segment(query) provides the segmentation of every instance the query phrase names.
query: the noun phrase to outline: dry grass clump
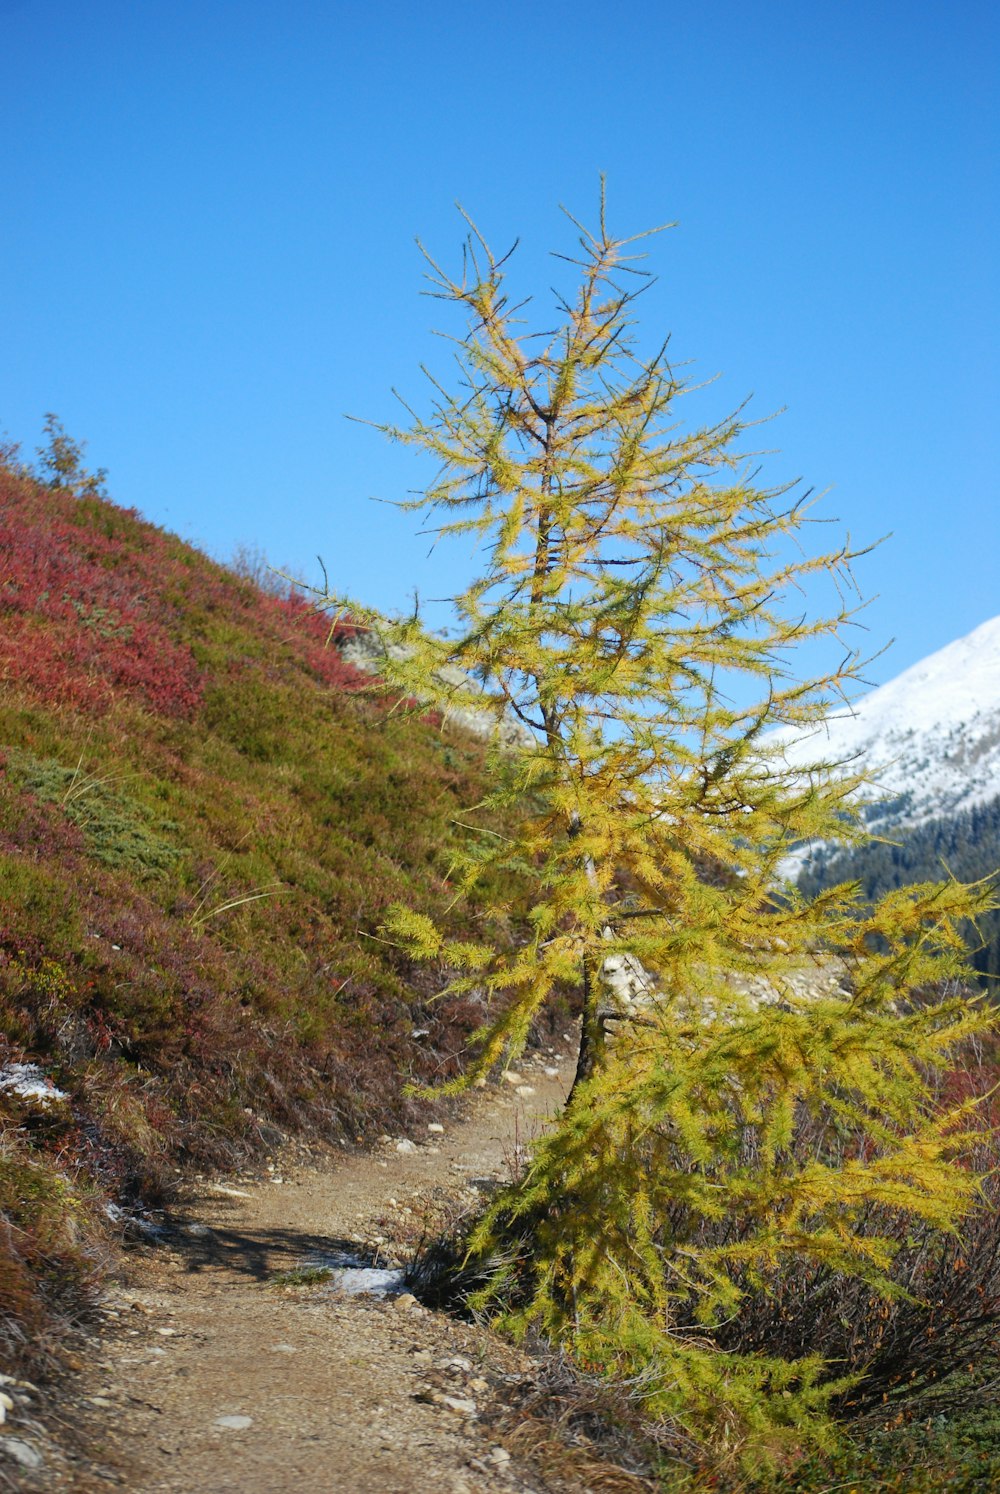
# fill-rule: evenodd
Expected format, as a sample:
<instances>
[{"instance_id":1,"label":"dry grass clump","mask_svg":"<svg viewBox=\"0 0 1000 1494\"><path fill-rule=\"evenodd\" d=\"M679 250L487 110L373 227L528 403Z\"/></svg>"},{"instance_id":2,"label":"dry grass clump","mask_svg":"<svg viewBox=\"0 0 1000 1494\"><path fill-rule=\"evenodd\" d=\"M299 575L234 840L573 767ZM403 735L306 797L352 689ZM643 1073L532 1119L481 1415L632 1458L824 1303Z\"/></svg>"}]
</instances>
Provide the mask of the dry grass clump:
<instances>
[{"instance_id":1,"label":"dry grass clump","mask_svg":"<svg viewBox=\"0 0 1000 1494\"><path fill-rule=\"evenodd\" d=\"M531 1461L554 1494L576 1494L581 1488L599 1494L633 1494L669 1490L678 1477L686 1481L683 1487L696 1488L698 1450L678 1426L644 1420L624 1389L583 1373L562 1355L542 1355L536 1373L522 1380L500 1425L505 1447Z\"/></svg>"},{"instance_id":2,"label":"dry grass clump","mask_svg":"<svg viewBox=\"0 0 1000 1494\"><path fill-rule=\"evenodd\" d=\"M65 1345L88 1319L92 1291L108 1258L106 1237L93 1193L84 1179L44 1157L39 1157L9 1118L0 1130L0 1360L6 1372L46 1378L59 1370Z\"/></svg>"}]
</instances>

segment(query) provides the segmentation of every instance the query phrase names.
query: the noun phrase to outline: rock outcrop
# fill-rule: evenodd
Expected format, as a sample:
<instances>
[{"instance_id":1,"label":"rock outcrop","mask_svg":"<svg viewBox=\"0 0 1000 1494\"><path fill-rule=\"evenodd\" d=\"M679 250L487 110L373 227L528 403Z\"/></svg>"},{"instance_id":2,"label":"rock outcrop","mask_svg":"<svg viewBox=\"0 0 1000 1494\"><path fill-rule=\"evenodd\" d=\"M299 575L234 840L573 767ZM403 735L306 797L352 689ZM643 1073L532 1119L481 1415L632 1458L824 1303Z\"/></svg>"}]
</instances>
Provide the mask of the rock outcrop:
<instances>
[{"instance_id":1,"label":"rock outcrop","mask_svg":"<svg viewBox=\"0 0 1000 1494\"><path fill-rule=\"evenodd\" d=\"M481 709L468 704L469 692L483 693L484 701L490 699L465 672L455 666L445 666L438 674L441 684L440 693L427 697L425 704L441 711L444 719L483 739L492 740L497 736L503 745L523 749L534 745L535 739L531 731L495 701ZM398 645L385 646L374 630L358 628L335 641L343 658L356 668L373 675L382 673L386 657L406 657Z\"/></svg>"}]
</instances>

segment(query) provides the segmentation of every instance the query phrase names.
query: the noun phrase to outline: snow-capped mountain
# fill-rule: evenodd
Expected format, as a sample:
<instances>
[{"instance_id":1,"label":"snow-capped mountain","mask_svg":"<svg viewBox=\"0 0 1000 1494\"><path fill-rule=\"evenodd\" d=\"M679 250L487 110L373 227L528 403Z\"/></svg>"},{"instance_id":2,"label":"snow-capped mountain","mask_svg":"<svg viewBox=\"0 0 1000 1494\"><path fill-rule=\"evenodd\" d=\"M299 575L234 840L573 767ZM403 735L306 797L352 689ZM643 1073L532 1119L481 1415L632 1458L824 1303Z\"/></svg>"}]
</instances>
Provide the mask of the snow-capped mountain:
<instances>
[{"instance_id":1,"label":"snow-capped mountain","mask_svg":"<svg viewBox=\"0 0 1000 1494\"><path fill-rule=\"evenodd\" d=\"M932 819L947 818L1000 797L1000 617L996 617L914 665L806 735L785 729L771 737L771 742L782 741L785 759L795 768L813 763L854 759L852 766L875 776L879 789L868 815L873 826L913 827Z\"/></svg>"}]
</instances>

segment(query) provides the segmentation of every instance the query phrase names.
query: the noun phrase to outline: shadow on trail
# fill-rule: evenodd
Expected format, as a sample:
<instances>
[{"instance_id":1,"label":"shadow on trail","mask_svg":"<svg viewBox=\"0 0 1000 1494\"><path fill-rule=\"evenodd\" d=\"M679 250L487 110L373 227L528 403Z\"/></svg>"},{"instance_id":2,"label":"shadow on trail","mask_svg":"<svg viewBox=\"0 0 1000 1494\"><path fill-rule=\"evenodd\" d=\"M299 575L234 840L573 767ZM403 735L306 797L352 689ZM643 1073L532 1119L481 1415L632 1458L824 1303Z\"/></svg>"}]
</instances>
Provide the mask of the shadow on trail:
<instances>
[{"instance_id":1,"label":"shadow on trail","mask_svg":"<svg viewBox=\"0 0 1000 1494\"><path fill-rule=\"evenodd\" d=\"M290 1228L246 1229L223 1224L205 1225L198 1221L188 1221L180 1214L171 1214L164 1219L157 1244L169 1248L183 1259L185 1269L193 1274L211 1270L224 1270L265 1282L282 1272L321 1270L325 1268L378 1266L384 1264L378 1253L344 1237L324 1235Z\"/></svg>"}]
</instances>

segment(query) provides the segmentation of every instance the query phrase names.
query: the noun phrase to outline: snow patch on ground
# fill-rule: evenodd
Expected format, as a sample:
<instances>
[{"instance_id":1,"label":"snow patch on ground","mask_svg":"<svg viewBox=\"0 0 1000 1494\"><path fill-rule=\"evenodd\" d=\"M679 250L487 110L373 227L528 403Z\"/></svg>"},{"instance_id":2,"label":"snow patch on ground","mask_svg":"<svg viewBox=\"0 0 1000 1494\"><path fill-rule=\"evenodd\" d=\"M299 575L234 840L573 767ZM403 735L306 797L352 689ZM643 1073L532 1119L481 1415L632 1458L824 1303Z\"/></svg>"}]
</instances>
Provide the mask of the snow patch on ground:
<instances>
[{"instance_id":1,"label":"snow patch on ground","mask_svg":"<svg viewBox=\"0 0 1000 1494\"><path fill-rule=\"evenodd\" d=\"M30 1063L8 1063L0 1066L0 1092L21 1100L45 1106L64 1102L69 1099L66 1093L55 1086L38 1065Z\"/></svg>"},{"instance_id":2,"label":"snow patch on ground","mask_svg":"<svg viewBox=\"0 0 1000 1494\"><path fill-rule=\"evenodd\" d=\"M309 1256L302 1263L305 1270L321 1270L329 1274L324 1289L348 1297L367 1295L381 1297L397 1295L405 1291L404 1268L380 1268L367 1263L362 1257L339 1250L328 1253L317 1253Z\"/></svg>"},{"instance_id":3,"label":"snow patch on ground","mask_svg":"<svg viewBox=\"0 0 1000 1494\"><path fill-rule=\"evenodd\" d=\"M328 1287L346 1296L367 1295L381 1297L398 1294L404 1290L404 1269L386 1269L370 1267L344 1267L333 1270Z\"/></svg>"}]
</instances>

